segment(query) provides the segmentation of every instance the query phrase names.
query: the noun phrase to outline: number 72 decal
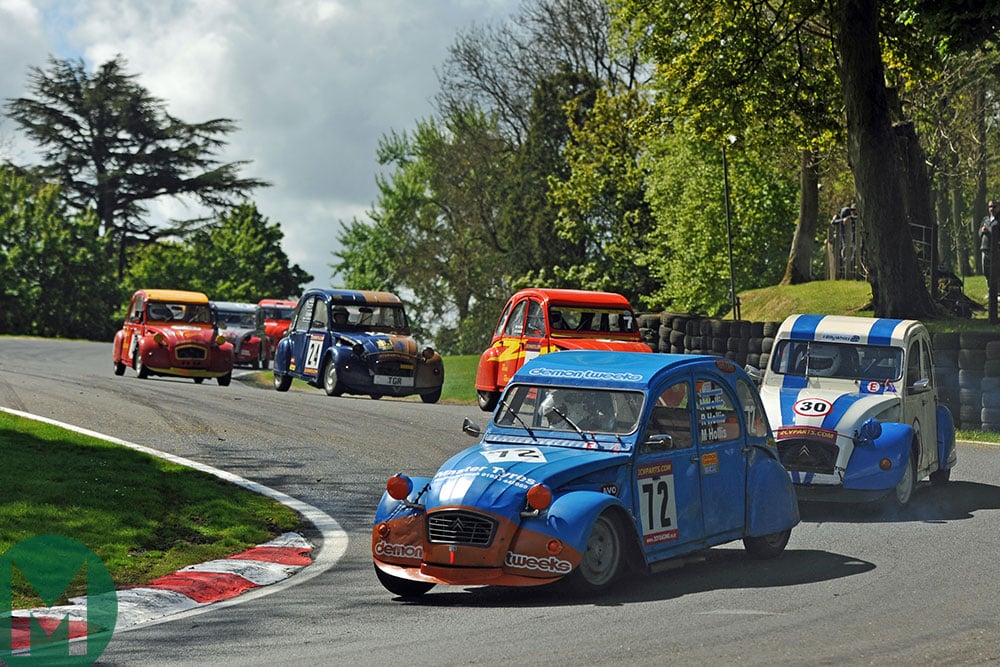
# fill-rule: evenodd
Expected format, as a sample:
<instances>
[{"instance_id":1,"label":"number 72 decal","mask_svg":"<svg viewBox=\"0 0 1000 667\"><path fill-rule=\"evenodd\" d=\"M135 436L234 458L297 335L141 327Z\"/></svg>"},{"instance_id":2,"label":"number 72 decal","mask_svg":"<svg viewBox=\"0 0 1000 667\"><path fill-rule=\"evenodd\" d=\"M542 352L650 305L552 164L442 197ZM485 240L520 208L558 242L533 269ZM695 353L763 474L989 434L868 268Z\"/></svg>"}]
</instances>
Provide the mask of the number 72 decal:
<instances>
[{"instance_id":1,"label":"number 72 decal","mask_svg":"<svg viewBox=\"0 0 1000 667\"><path fill-rule=\"evenodd\" d=\"M674 480L671 461L637 467L637 489L640 511L644 544L648 546L663 542L676 540L678 536Z\"/></svg>"}]
</instances>

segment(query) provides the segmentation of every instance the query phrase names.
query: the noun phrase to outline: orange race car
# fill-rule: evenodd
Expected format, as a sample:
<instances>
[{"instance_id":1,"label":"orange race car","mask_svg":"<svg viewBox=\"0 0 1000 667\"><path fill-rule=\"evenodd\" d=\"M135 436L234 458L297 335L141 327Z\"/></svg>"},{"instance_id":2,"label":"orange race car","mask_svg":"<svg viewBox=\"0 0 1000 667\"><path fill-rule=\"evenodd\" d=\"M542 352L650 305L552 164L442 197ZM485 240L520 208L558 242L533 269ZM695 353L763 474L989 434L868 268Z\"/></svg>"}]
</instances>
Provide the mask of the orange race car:
<instances>
[{"instance_id":1,"label":"orange race car","mask_svg":"<svg viewBox=\"0 0 1000 667\"><path fill-rule=\"evenodd\" d=\"M485 411L492 411L496 406L503 388L518 369L527 361L539 355L564 349L586 349L651 352L650 347L641 338L636 317L628 300L622 294L579 290L531 288L520 290L509 299L501 314L488 349L483 352L478 366L475 385L479 407Z\"/></svg>"}]
</instances>

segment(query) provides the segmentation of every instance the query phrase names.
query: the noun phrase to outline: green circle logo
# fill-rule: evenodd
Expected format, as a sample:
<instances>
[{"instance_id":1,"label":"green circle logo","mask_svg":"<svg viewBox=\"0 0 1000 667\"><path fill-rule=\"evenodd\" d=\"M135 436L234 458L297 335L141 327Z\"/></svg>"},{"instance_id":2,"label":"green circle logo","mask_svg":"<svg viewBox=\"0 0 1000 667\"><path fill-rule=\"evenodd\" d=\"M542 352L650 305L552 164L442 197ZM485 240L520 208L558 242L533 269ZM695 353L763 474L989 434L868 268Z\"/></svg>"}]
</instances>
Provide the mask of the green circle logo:
<instances>
[{"instance_id":1,"label":"green circle logo","mask_svg":"<svg viewBox=\"0 0 1000 667\"><path fill-rule=\"evenodd\" d=\"M84 545L72 539L56 535L41 535L23 541L8 549L0 558L0 659L8 664L63 665L70 667L93 664L103 652L110 640L117 621L118 607L114 583L107 569L98 557ZM50 610L33 609L30 616L12 616L12 595L15 570ZM79 581L82 576L86 580L86 603L69 606L55 606L73 581Z\"/></svg>"}]
</instances>

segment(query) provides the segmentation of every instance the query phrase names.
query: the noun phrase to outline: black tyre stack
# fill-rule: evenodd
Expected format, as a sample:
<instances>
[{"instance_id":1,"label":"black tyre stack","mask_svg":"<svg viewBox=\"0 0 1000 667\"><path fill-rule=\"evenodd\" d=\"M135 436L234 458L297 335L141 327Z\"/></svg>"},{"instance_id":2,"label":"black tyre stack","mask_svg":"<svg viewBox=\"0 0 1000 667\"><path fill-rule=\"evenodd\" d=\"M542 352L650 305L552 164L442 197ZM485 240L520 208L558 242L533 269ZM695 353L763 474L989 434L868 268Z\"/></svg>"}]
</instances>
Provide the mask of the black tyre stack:
<instances>
[{"instance_id":1,"label":"black tyre stack","mask_svg":"<svg viewBox=\"0 0 1000 667\"><path fill-rule=\"evenodd\" d=\"M958 332L943 332L933 334L932 341L934 351L935 379L938 390L940 402L949 408L955 422L956 427L960 427L960 408L961 404L959 378L959 360L960 338Z\"/></svg>"},{"instance_id":2,"label":"black tyre stack","mask_svg":"<svg viewBox=\"0 0 1000 667\"><path fill-rule=\"evenodd\" d=\"M960 402L959 423L963 429L977 429L981 427L982 395L982 383L986 358L985 345L993 335L980 332L960 332L959 365L959 394Z\"/></svg>"},{"instance_id":3,"label":"black tyre stack","mask_svg":"<svg viewBox=\"0 0 1000 667\"><path fill-rule=\"evenodd\" d=\"M985 353L984 374L981 386L982 393L981 428L986 431L1000 431L1000 340L989 340L985 346Z\"/></svg>"}]
</instances>

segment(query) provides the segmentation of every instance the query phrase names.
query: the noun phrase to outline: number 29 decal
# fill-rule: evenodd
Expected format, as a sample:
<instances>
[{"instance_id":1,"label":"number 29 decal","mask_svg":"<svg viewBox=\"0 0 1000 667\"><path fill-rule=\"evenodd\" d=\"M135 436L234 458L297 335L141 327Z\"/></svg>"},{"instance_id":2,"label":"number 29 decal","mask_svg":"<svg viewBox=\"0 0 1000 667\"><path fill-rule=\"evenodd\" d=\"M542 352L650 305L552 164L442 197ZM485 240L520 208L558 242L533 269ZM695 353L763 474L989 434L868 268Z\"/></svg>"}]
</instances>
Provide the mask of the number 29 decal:
<instances>
[{"instance_id":1,"label":"number 29 decal","mask_svg":"<svg viewBox=\"0 0 1000 667\"><path fill-rule=\"evenodd\" d=\"M793 406L793 410L796 414L804 416L820 416L828 414L832 409L832 405L828 400L817 398L807 398L798 400Z\"/></svg>"}]
</instances>

